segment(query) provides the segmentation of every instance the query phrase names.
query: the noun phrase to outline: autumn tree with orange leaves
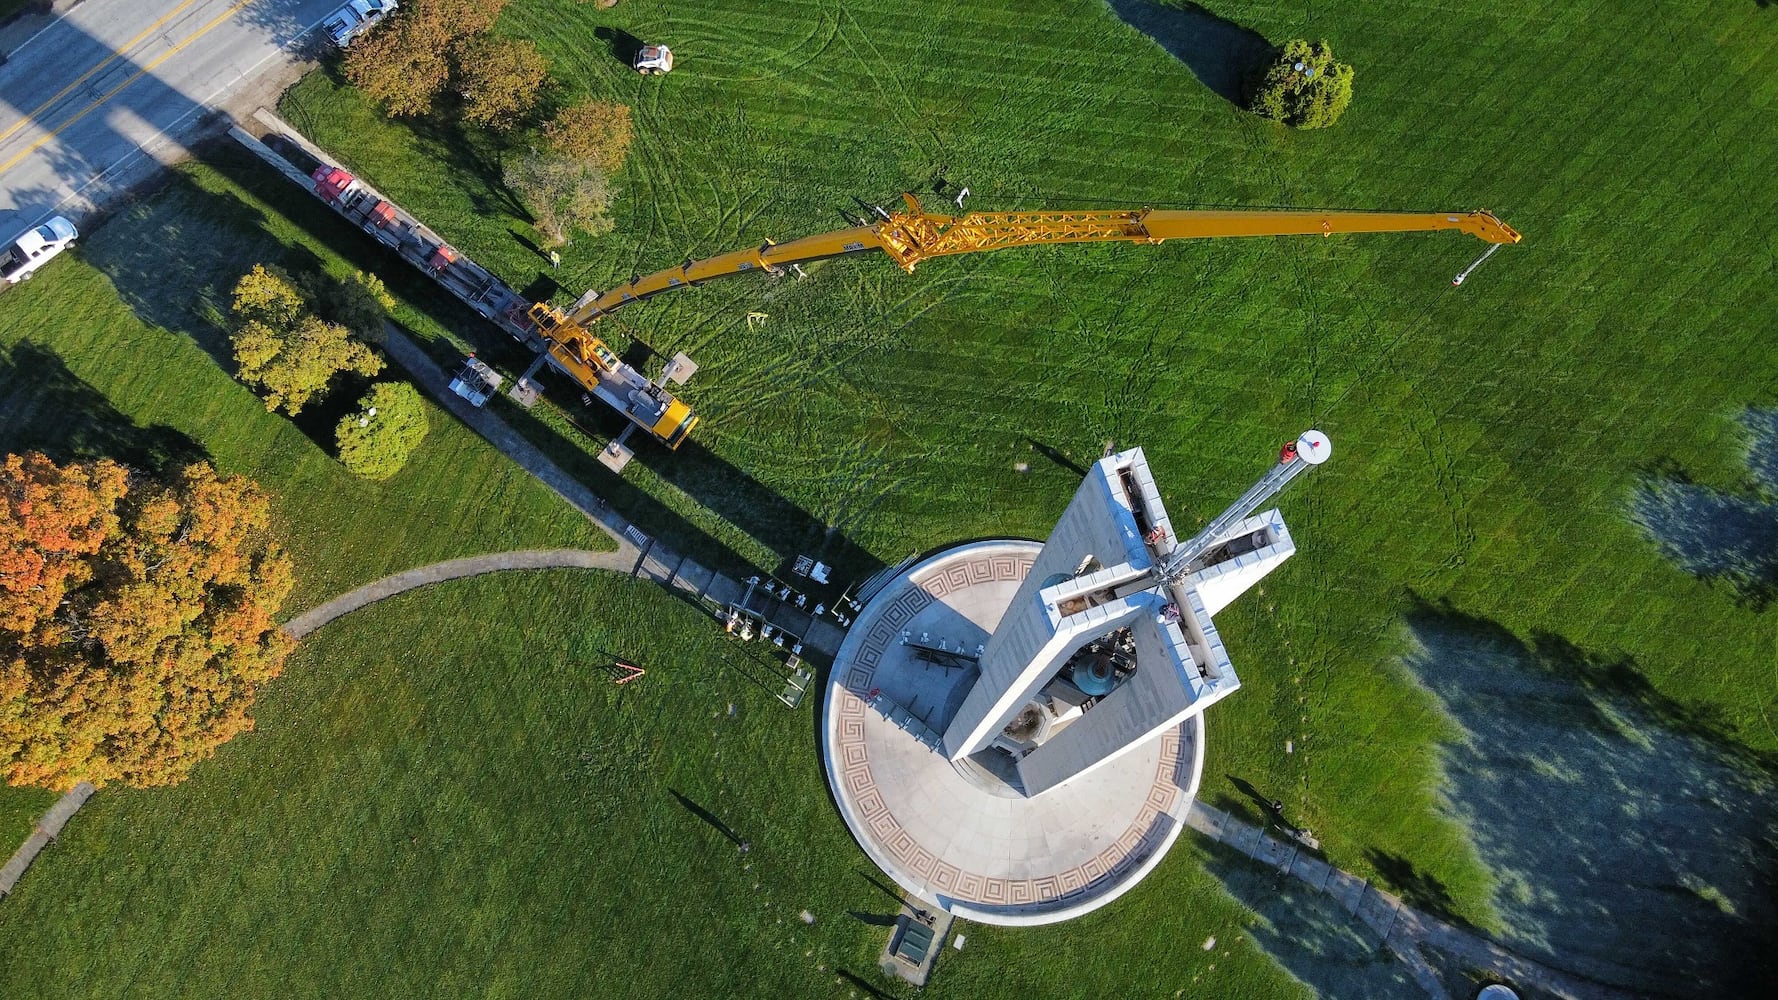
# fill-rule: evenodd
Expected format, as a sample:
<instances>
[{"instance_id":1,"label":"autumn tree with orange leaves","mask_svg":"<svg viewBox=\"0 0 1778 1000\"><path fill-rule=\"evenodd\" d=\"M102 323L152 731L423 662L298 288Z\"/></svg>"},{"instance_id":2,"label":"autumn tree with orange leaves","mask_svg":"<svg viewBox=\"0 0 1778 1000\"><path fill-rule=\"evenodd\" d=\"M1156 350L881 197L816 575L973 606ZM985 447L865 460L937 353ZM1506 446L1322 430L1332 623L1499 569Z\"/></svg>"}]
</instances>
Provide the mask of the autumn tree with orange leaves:
<instances>
[{"instance_id":1,"label":"autumn tree with orange leaves","mask_svg":"<svg viewBox=\"0 0 1778 1000\"><path fill-rule=\"evenodd\" d=\"M8 455L0 465L0 772L10 784L65 788L81 780L148 786L176 783L230 738L253 727L249 712L259 686L277 676L292 645L272 617L292 587L291 562L271 535L269 500L250 479L219 476L209 464L193 464L160 481L106 459L58 465L42 454Z\"/></svg>"}]
</instances>

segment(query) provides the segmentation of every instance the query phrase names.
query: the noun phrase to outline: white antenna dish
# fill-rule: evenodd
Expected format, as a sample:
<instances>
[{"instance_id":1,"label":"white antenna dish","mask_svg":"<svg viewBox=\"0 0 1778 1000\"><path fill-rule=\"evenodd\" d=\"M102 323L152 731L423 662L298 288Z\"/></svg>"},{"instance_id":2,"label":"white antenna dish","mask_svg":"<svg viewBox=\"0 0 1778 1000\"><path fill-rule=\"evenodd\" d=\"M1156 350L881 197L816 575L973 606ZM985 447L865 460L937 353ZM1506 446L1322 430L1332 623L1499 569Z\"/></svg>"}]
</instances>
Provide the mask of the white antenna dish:
<instances>
[{"instance_id":1,"label":"white antenna dish","mask_svg":"<svg viewBox=\"0 0 1778 1000\"><path fill-rule=\"evenodd\" d=\"M1311 429L1300 435L1296 442L1297 456L1309 464L1314 465L1322 464L1331 456L1332 448L1330 439L1323 433L1317 430Z\"/></svg>"}]
</instances>

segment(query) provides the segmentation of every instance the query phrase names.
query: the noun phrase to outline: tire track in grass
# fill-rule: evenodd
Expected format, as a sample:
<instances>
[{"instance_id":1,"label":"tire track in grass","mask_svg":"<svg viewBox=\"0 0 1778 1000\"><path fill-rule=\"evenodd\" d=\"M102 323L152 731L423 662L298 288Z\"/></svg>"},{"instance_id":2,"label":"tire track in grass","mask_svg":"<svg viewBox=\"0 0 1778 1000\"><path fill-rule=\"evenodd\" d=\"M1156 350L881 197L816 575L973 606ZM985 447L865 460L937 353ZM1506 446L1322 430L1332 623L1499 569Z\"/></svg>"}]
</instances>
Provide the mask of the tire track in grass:
<instances>
[{"instance_id":1,"label":"tire track in grass","mask_svg":"<svg viewBox=\"0 0 1778 1000\"><path fill-rule=\"evenodd\" d=\"M926 125L917 105L908 94L892 64L883 55L851 11L850 5L842 3L839 8L841 17L847 22L869 50L869 59L850 39L844 31L839 32L839 39L853 55L859 69L863 71L886 101L893 102L897 97L906 115L898 123L902 135L917 146L922 154L930 158L938 155L943 150L930 150L920 144L919 135L923 130L936 142L939 137ZM895 82L895 94L891 94L882 77L870 64L872 58Z\"/></svg>"}]
</instances>

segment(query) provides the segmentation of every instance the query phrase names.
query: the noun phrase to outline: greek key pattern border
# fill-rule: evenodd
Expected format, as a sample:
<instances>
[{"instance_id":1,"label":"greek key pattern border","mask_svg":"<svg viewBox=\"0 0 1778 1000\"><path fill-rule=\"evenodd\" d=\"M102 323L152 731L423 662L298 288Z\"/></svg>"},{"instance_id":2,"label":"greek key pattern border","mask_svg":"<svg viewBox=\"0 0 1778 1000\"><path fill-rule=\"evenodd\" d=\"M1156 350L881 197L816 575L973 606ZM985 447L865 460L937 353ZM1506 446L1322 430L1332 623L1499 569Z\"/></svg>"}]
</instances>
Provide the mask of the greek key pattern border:
<instances>
[{"instance_id":1,"label":"greek key pattern border","mask_svg":"<svg viewBox=\"0 0 1778 1000\"><path fill-rule=\"evenodd\" d=\"M1182 756L1191 752L1183 724L1165 735L1149 793L1138 815L1117 841L1092 858L1059 873L1028 879L998 878L964 870L938 858L909 835L876 788L864 734L868 708L864 698L878 666L905 624L936 600L957 590L987 583L1024 580L1034 559L1023 555L998 555L944 565L905 586L873 621L845 677L845 689L836 692L836 744L840 774L861 823L860 833L869 836L902 870L924 882L931 891L967 903L990 907L1065 906L1097 893L1147 861L1167 840L1171 825L1165 821L1181 794L1175 775L1190 770Z\"/></svg>"}]
</instances>

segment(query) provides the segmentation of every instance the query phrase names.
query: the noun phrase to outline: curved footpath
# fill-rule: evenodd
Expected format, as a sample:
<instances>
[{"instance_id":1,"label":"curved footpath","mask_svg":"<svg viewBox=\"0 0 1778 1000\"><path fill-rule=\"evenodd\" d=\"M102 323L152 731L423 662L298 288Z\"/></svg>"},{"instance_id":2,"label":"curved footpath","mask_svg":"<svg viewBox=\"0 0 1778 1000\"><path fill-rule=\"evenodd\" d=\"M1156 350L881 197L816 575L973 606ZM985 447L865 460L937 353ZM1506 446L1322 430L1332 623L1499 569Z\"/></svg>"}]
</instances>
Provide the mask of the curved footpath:
<instances>
[{"instance_id":1,"label":"curved footpath","mask_svg":"<svg viewBox=\"0 0 1778 1000\"><path fill-rule=\"evenodd\" d=\"M337 618L370 604L410 590L436 583L501 571L561 568L583 568L628 572L636 561L636 550L621 548L616 551L596 551L576 549L520 550L454 559L427 565L381 578L315 607L285 624L284 630L294 638L301 639Z\"/></svg>"}]
</instances>

